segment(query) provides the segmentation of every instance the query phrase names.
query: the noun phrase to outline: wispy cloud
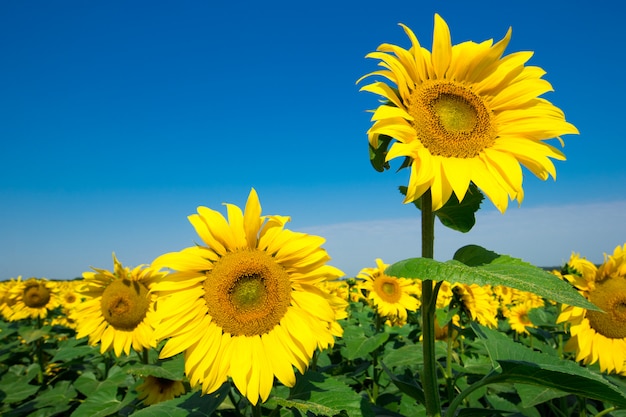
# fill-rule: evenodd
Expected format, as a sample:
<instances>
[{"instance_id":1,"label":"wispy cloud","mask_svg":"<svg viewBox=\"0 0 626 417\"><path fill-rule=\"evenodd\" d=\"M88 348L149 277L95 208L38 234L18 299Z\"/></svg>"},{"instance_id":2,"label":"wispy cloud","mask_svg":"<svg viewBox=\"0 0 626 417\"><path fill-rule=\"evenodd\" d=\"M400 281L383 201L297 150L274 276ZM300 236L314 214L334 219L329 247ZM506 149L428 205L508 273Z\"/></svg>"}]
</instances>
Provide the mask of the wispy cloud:
<instances>
[{"instance_id":1,"label":"wispy cloud","mask_svg":"<svg viewBox=\"0 0 626 417\"><path fill-rule=\"evenodd\" d=\"M436 224L435 258L441 261L451 259L457 249L468 244L476 244L496 252L520 258L539 266L558 266L568 260L572 252L577 252L593 262L602 262L604 253L611 253L615 247L626 243L626 201L572 205L512 208L503 215L494 211L483 211L478 213L476 227L466 235ZM361 268L374 266L374 259L381 258L387 263L421 255L420 222L417 216L412 218L385 219L313 226L301 231L322 236L327 240L325 247L332 258L331 264L343 270L347 276L355 276Z\"/></svg>"}]
</instances>

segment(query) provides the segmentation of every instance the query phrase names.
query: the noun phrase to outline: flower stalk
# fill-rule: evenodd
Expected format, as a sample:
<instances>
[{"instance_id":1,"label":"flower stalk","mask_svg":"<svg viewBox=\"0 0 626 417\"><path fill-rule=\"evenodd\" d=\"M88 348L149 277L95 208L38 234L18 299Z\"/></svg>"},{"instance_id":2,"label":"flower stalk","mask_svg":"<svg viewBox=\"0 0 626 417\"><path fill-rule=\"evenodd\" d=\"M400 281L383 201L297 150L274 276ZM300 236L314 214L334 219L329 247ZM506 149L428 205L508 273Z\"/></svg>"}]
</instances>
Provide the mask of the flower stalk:
<instances>
[{"instance_id":1,"label":"flower stalk","mask_svg":"<svg viewBox=\"0 0 626 417\"><path fill-rule=\"evenodd\" d=\"M435 330L436 292L432 280L424 280L422 286L422 302L421 309L423 340L423 352L424 368L421 376L425 399L425 405L428 416L437 417L441 416L441 410L437 377L437 370L435 358ZM427 190L422 197L422 215L421 219L422 223L422 258L434 258L434 213L432 209L432 198L430 190Z\"/></svg>"}]
</instances>

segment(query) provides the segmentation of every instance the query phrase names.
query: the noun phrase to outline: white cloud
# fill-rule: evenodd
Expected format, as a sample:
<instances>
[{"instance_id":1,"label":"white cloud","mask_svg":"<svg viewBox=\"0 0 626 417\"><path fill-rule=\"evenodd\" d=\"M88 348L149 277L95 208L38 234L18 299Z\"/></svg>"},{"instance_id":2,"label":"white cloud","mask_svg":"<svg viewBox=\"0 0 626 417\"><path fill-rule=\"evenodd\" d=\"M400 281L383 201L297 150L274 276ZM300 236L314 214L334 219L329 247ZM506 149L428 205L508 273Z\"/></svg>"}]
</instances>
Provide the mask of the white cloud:
<instances>
[{"instance_id":1,"label":"white cloud","mask_svg":"<svg viewBox=\"0 0 626 417\"><path fill-rule=\"evenodd\" d=\"M451 259L457 249L468 244L477 244L493 251L523 259L539 266L558 266L567 261L573 251L596 263L602 262L604 253L612 253L615 247L626 243L626 201L594 203L574 205L511 208L503 215L495 211L482 211L478 213L476 227L466 235L436 224L435 258L441 261ZM380 258L388 264L404 259L419 256L421 252L421 237L419 216L413 218L403 218L353 222L308 227L301 231L322 236L328 240L324 246L332 258L331 264L343 270L347 276L355 276L362 268L375 266L375 259Z\"/></svg>"}]
</instances>

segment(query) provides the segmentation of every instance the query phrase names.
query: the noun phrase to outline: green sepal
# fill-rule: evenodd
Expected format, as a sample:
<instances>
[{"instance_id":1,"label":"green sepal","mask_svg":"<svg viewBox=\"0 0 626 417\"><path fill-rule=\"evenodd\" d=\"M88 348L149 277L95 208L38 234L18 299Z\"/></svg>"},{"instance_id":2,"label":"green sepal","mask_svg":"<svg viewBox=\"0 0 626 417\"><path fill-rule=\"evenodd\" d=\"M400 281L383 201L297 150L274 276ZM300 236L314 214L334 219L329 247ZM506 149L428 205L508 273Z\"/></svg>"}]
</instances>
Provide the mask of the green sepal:
<instances>
[{"instance_id":1,"label":"green sepal","mask_svg":"<svg viewBox=\"0 0 626 417\"><path fill-rule=\"evenodd\" d=\"M463 233L469 232L474 226L476 221L475 217L475 213L479 210L484 197L482 193L474 183L470 183L469 187L462 201L459 202L454 192L442 208L434 212L444 226ZM422 199L420 198L412 202L421 211ZM407 187L401 185L398 190L406 197L407 191Z\"/></svg>"},{"instance_id":2,"label":"green sepal","mask_svg":"<svg viewBox=\"0 0 626 417\"><path fill-rule=\"evenodd\" d=\"M386 160L386 156L388 151L389 145L393 138L389 136L385 135L380 135L378 138L378 147L374 147L369 143L369 153L370 161L374 169L379 172L383 172L391 167Z\"/></svg>"}]
</instances>

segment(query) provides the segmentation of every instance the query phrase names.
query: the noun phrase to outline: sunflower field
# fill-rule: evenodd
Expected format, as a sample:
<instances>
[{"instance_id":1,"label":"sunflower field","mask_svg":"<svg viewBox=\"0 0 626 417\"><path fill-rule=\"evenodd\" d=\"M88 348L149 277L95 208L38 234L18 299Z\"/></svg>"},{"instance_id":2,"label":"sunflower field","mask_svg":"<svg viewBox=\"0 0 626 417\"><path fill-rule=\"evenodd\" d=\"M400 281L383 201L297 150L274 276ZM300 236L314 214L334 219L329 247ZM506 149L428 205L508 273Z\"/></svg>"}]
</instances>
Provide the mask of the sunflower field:
<instances>
[{"instance_id":1,"label":"sunflower field","mask_svg":"<svg viewBox=\"0 0 626 417\"><path fill-rule=\"evenodd\" d=\"M126 267L113 253L112 268L93 268L77 279L66 281L19 277L0 282L0 415L9 417L28 416L268 416L419 417L526 416L531 417L626 416L626 244L606 253L600 266L574 252L566 264L548 270L474 244L459 248L450 261L434 260L435 222L464 234L476 225L475 215L486 198L504 215L511 200L524 201L522 166L542 180L557 176L552 160L565 160L564 154L547 140L563 143L562 135L579 133L559 109L541 96L552 89L540 67L525 65L533 53L521 52L504 55L512 31L499 41L451 43L449 26L435 14L432 49L424 48L410 28L401 26L410 41L410 49L385 43L366 57L378 61L379 68L359 80L374 80L360 89L380 96L380 105L372 111L372 125L367 133L372 168L384 173L396 157L403 161L398 169L410 171L408 184L398 187L405 203L415 205L421 224L421 255L391 263L376 259L351 278L332 265L322 237L289 230L290 216L262 213L261 200L252 187L244 207L225 203L225 214L203 205L187 218L199 237L198 244L159 256L148 264Z\"/></svg>"},{"instance_id":2,"label":"sunflower field","mask_svg":"<svg viewBox=\"0 0 626 417\"><path fill-rule=\"evenodd\" d=\"M17 279L1 282L2 318L0 322L0 414L4 416L364 416L426 416L424 393L420 379L424 364L420 312L422 281L386 275L387 265L378 260L375 267L365 268L357 277L326 282L320 287L339 298L344 312L338 322L343 331L333 344L315 351L305 369L297 371L292 387L275 380L264 402L243 395L232 380L222 381L210 394L193 387L185 373L185 360L190 358L183 353L160 359L165 342L116 354L115 339L105 352L103 341L77 337L81 317L75 315L85 298L84 287L89 278L66 281L54 281L41 278ZM603 327L583 308L556 303L530 292L504 286L441 282L436 300L435 341L438 392L446 416L626 416L625 338L603 333ZM626 278L625 247L618 247L599 268L574 253L567 265L550 273L580 290L595 301L608 299L603 293L610 290L617 298ZM616 316L605 323L619 330L620 308L609 304L604 307ZM459 256L486 256L484 249L472 247L459 251ZM533 267L511 258L505 260L521 269ZM244 365L243 358L231 357L230 366ZM117 266L117 273L132 275L133 270ZM251 366L267 366L264 361Z\"/></svg>"}]
</instances>

